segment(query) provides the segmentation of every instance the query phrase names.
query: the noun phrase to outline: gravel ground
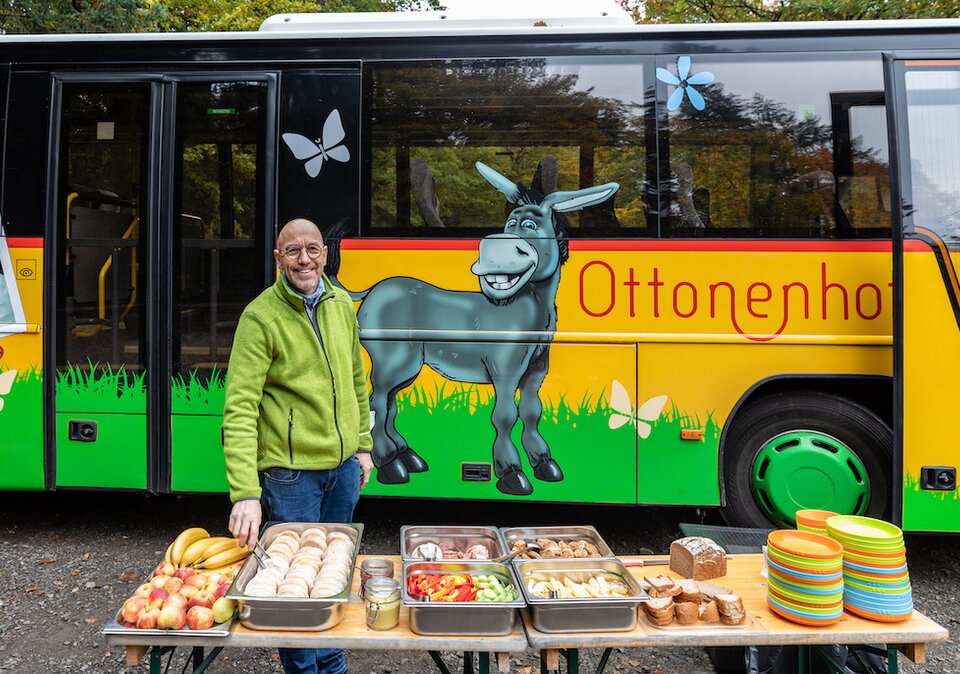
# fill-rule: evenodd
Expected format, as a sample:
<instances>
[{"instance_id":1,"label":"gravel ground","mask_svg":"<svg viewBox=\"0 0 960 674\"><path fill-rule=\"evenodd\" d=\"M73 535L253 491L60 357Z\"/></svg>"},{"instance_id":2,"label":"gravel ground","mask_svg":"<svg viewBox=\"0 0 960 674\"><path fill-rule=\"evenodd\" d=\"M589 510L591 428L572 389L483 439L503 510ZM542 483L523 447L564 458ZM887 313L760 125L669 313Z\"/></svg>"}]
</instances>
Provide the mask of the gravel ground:
<instances>
[{"instance_id":1,"label":"gravel ground","mask_svg":"<svg viewBox=\"0 0 960 674\"><path fill-rule=\"evenodd\" d=\"M125 667L123 652L108 647L99 631L160 559L170 540L186 526L203 526L216 535L224 533L229 508L225 497L147 497L135 493L0 493L0 672L34 673L115 672L125 674L149 671L146 658L136 667ZM626 554L645 551L664 552L679 533L678 522L698 521L699 513L692 509L660 509L512 504L484 504L366 499L357 507L356 520L365 524L362 554L397 554L400 527L405 524L495 524L506 526L585 523L595 525L615 552ZM916 606L952 632L950 640L928 646L926 665L919 667L900 657L901 672L960 672L960 541L960 537L907 536L908 556ZM701 649L640 650L616 649L605 672L695 673L716 671ZM349 651L348 660L352 674L420 674L436 670L427 653ZM283 672L275 652L258 649L228 649L206 670L212 673ZM512 672L537 674L540 662L530 654L512 661ZM600 652L587 650L581 657L582 671L593 671ZM182 671L185 653L177 652L168 672ZM454 653L444 655L451 668L461 666ZM716 522L714 513L707 513L707 522Z\"/></svg>"}]
</instances>

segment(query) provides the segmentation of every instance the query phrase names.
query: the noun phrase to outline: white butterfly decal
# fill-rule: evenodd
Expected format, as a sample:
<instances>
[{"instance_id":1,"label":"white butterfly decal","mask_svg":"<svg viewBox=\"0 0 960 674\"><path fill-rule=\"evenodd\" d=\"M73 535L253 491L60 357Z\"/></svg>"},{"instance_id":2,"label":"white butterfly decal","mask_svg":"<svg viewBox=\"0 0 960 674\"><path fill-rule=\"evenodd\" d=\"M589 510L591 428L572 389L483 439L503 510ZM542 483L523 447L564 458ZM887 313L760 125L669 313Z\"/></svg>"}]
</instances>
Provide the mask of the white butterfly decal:
<instances>
[{"instance_id":1,"label":"white butterfly decal","mask_svg":"<svg viewBox=\"0 0 960 674\"><path fill-rule=\"evenodd\" d=\"M633 410L629 395L624 386L619 381L613 380L610 404L613 410L609 420L609 428L616 429L621 427L628 423L633 424L639 436L645 440L650 434L652 429L650 422L658 420L669 396L663 395L653 397L645 402L637 409Z\"/></svg>"},{"instance_id":2,"label":"white butterfly decal","mask_svg":"<svg viewBox=\"0 0 960 674\"><path fill-rule=\"evenodd\" d=\"M0 396L9 394L17 374L17 370L8 370L0 374ZM4 402L2 398L0 398L0 410L2 410Z\"/></svg>"},{"instance_id":3,"label":"white butterfly decal","mask_svg":"<svg viewBox=\"0 0 960 674\"><path fill-rule=\"evenodd\" d=\"M329 115L323 125L322 137L314 140L296 133L282 133L282 138L296 158L304 161L304 167L309 177L314 178L319 174L325 160L331 159L344 163L350 160L350 151L346 146L341 144L346 138L339 111L335 108Z\"/></svg>"}]
</instances>

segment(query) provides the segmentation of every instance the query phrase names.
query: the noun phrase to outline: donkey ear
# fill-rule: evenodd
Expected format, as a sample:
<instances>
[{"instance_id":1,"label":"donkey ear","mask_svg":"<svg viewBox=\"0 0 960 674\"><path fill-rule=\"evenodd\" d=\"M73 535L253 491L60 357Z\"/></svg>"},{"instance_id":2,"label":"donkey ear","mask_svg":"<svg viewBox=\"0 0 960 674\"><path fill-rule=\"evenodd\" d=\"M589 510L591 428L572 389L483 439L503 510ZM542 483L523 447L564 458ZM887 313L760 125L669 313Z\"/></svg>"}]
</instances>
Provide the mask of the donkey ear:
<instances>
[{"instance_id":1,"label":"donkey ear","mask_svg":"<svg viewBox=\"0 0 960 674\"><path fill-rule=\"evenodd\" d=\"M565 191L555 192L547 196L542 203L542 207L550 208L556 212L567 212L580 210L586 207L598 204L604 201L614 194L619 188L619 183L612 182L575 191Z\"/></svg>"},{"instance_id":2,"label":"donkey ear","mask_svg":"<svg viewBox=\"0 0 960 674\"><path fill-rule=\"evenodd\" d=\"M509 203L517 204L521 203L519 190L516 184L498 172L491 168L481 162L477 161L475 165L479 173L494 187L504 195Z\"/></svg>"}]
</instances>

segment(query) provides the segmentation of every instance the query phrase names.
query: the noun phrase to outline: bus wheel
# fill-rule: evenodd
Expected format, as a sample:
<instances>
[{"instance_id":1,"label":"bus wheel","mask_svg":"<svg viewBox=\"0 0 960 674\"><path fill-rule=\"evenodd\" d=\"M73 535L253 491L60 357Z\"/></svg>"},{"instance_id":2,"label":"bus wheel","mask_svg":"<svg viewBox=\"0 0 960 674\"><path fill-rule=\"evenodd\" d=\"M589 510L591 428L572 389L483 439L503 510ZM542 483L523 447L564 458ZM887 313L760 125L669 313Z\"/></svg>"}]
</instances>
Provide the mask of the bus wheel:
<instances>
[{"instance_id":1,"label":"bus wheel","mask_svg":"<svg viewBox=\"0 0 960 674\"><path fill-rule=\"evenodd\" d=\"M725 503L721 512L728 525L752 527L794 527L796 510L807 508L825 509L844 514L857 514L889 519L892 493L892 433L888 426L870 410L851 400L831 394L786 393L772 395L747 404L734 418L725 441L722 471L725 489Z\"/></svg>"}]
</instances>

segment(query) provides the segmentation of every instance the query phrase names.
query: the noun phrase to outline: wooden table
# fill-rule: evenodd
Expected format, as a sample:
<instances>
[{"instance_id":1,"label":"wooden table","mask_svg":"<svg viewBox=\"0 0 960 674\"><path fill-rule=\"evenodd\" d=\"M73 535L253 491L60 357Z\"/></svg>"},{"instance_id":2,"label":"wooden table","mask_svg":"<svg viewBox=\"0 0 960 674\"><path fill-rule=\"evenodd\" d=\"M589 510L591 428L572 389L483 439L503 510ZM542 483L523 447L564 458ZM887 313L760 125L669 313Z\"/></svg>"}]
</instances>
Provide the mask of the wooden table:
<instances>
[{"instance_id":1,"label":"wooden table","mask_svg":"<svg viewBox=\"0 0 960 674\"><path fill-rule=\"evenodd\" d=\"M795 645L800 647L801 672L811 670L812 647L820 645L886 643L889 672L896 672L896 652L900 651L913 661L921 665L925 659L925 643L947 640L948 631L916 610L908 620L895 623L877 622L859 618L846 612L838 623L827 627L807 627L784 620L767 608L765 580L760 574L763 563L762 555L728 555L727 575L708 582L728 588L742 597L744 606L754 623L748 628L659 629L650 625L641 617L637 628L627 632L559 634L544 633L533 628L528 609L522 611L529 645L541 652L541 671L559 671L560 656L566 657L568 673L575 674L579 671L578 648L605 648L597 670L601 673L613 647L681 647ZM630 567L635 577L666 575L679 578L665 566L653 566L648 568ZM623 561L636 560L644 558L622 556Z\"/></svg>"},{"instance_id":2,"label":"wooden table","mask_svg":"<svg viewBox=\"0 0 960 674\"><path fill-rule=\"evenodd\" d=\"M399 626L389 631L372 630L366 626L364 601L358 596L359 576L357 571L343 620L335 627L327 631L307 632L252 630L235 621L227 637L139 635L132 629L129 634L104 636L108 645L126 647L127 665L135 665L150 650L150 674L159 674L162 670L162 657L178 647L192 648L193 674L201 674L224 648L340 648L354 650L428 651L442 673L449 673L438 653L456 651L464 653L464 674L473 672L473 652L477 653L480 674L490 674L492 653L497 672L509 672L509 654L525 651L528 646L522 625L518 619L511 635L501 637L439 636L422 636L410 631L408 610L401 607ZM401 570L400 557L386 557L394 561L397 578ZM357 566L365 558L360 555Z\"/></svg>"}]
</instances>

